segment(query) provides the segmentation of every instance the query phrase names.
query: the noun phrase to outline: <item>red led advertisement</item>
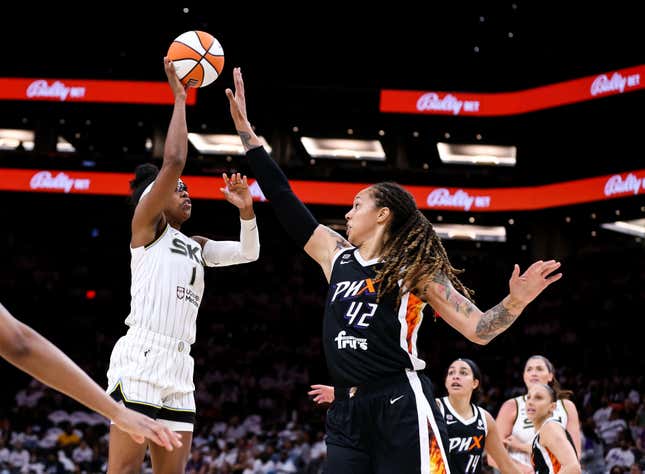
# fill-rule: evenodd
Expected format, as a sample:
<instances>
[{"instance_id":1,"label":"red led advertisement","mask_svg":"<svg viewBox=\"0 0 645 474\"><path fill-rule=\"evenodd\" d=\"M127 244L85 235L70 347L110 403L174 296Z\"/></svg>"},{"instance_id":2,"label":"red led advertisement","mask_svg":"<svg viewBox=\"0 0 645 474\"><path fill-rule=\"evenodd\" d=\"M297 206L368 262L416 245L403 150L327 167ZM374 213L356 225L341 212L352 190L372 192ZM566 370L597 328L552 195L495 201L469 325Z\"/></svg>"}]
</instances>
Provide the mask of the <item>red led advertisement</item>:
<instances>
[{"instance_id":1,"label":"red led advertisement","mask_svg":"<svg viewBox=\"0 0 645 474\"><path fill-rule=\"evenodd\" d=\"M174 98L167 82L70 79L20 78L0 78L0 100L73 102L108 103L168 105L174 104ZM187 104L193 106L196 102L196 89L192 88L188 90Z\"/></svg>"},{"instance_id":2,"label":"red led advertisement","mask_svg":"<svg viewBox=\"0 0 645 474\"><path fill-rule=\"evenodd\" d=\"M645 169L539 186L498 188L463 188L428 186L404 186L414 195L420 209L470 212L527 211L593 202L645 194ZM49 170L0 169L0 191L16 191L72 194L129 195L129 180L133 178L131 173L119 173ZM351 206L356 193L370 184L291 180L294 191L305 203L326 205ZM182 176L193 199L224 199L219 190L223 183L222 177ZM252 194L256 200L266 200L257 182L250 179Z\"/></svg>"},{"instance_id":3,"label":"red led advertisement","mask_svg":"<svg viewBox=\"0 0 645 474\"><path fill-rule=\"evenodd\" d=\"M380 90L380 112L391 113L467 116L507 116L532 112L639 90L645 88L645 64L606 73L520 91L500 93L480 93L428 91Z\"/></svg>"}]
</instances>

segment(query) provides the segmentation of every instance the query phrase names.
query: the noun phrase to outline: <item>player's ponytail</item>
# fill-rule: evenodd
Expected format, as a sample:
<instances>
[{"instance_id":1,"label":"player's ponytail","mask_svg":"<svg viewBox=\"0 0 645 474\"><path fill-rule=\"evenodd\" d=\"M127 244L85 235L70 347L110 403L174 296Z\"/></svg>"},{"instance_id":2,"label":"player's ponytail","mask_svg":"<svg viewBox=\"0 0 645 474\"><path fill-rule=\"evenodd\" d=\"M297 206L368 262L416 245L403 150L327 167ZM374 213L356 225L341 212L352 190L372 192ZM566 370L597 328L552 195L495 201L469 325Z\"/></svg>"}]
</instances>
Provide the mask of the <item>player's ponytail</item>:
<instances>
[{"instance_id":1,"label":"player's ponytail","mask_svg":"<svg viewBox=\"0 0 645 474\"><path fill-rule=\"evenodd\" d=\"M136 206L142 194L149 184L155 180L159 172L159 168L153 164L149 163L145 163L137 166L135 169L135 177L129 182L131 191L132 191L131 200L132 204Z\"/></svg>"}]
</instances>

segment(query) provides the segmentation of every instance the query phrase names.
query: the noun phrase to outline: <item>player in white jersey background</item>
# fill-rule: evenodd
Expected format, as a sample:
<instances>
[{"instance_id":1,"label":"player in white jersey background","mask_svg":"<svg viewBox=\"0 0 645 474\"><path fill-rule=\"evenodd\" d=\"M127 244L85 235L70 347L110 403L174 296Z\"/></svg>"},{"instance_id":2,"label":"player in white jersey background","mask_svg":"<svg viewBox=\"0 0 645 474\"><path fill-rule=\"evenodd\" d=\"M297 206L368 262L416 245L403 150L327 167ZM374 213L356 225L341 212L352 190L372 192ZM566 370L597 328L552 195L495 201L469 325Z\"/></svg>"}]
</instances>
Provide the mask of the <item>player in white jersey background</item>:
<instances>
[{"instance_id":1,"label":"player in white jersey background","mask_svg":"<svg viewBox=\"0 0 645 474\"><path fill-rule=\"evenodd\" d=\"M496 419L500 433L512 458L521 464L523 472L530 474L533 470L530 459L532 441L535 434L533 423L527 416L526 409L526 394L506 400L502 405ZM538 384L548 385L565 397L569 392L561 390L558 382L553 364L545 357L541 355L533 355L527 361L522 375L528 392L533 385ZM577 454L581 452L581 432L580 423L576 406L570 399L558 399L554 408L553 417L571 434Z\"/></svg>"},{"instance_id":2,"label":"player in white jersey background","mask_svg":"<svg viewBox=\"0 0 645 474\"><path fill-rule=\"evenodd\" d=\"M181 225L191 216L192 206L187 187L180 178L186 161L188 145L186 115L186 90L177 77L172 62L164 57L165 71L175 99L173 111L166 138L161 170L150 164L138 166L131 184L135 206L131 224L131 309L125 321L129 331L113 346L108 373L108 391L112 397L133 409L156 419L182 435L183 447L170 452L149 445L153 471L157 474L183 473L191 448L193 427L196 414L193 377L194 363L189 351L196 337L196 320L204 289L204 266L222 266L252 262L259 257L259 240L252 199L246 177L236 173L230 177L223 175L226 187L220 189L228 201L240 210L240 241L213 241L201 236L189 237L180 232ZM108 473L140 472L147 447L135 443L116 425L112 424L110 430Z\"/></svg>"}]
</instances>

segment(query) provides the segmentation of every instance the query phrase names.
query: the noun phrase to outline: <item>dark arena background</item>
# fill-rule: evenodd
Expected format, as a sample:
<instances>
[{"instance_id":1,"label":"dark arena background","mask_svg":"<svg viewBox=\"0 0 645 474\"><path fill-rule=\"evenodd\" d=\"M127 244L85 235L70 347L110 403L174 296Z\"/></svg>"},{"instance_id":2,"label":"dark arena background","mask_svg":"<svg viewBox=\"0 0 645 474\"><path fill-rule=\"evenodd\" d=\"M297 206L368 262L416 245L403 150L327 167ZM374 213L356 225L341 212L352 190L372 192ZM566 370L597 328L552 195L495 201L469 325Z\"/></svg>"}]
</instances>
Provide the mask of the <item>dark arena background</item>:
<instances>
[{"instance_id":1,"label":"dark arena background","mask_svg":"<svg viewBox=\"0 0 645 474\"><path fill-rule=\"evenodd\" d=\"M514 262L524 269L535 260L560 259L564 278L545 290L509 329L486 346L472 344L427 309L417 341L437 394L443 394L445 369L458 356L477 360L485 376L479 403L495 416L503 400L525 392L522 374L527 356L541 353L554 363L561 386L572 390L586 442L596 430L605 455L625 438L635 461L610 472L638 472L645 462L645 396L642 319L645 314L645 154L643 146L645 67L642 16L635 12L636 2L554 4L521 0L418 7L395 4L369 14L324 4L298 5L281 11L241 4L224 8L209 2L146 6L129 4L12 6L1 17L0 116L0 135L0 301L13 315L48 337L104 387L111 348L124 331L130 302L130 217L126 183L138 163L160 163L172 103L136 103L127 86L99 101L61 97L53 82L91 89L90 81L156 81L171 102L161 61L171 41L186 30L208 31L222 43L226 59L222 77L196 93L196 102L187 108L188 131L201 135L235 134L224 89L232 86L232 67L243 67L250 121L271 147L273 157L304 194L312 181L322 190L309 206L316 219L342 233L350 203L339 189L342 183L360 186L388 179L415 189L419 207L441 233L446 250L481 309L489 309L506 295ZM194 348L197 421L188 473L321 473L325 455L324 420L327 407L314 404L307 393L312 383L330 384L322 351L321 330L327 284L318 266L290 240L267 202L255 201L261 244L260 260L246 265L208 269ZM107 422L3 361L0 365L0 472L104 472L107 458ZM193 215L181 231L222 240L238 239L238 211L223 200L193 197ZM218 197L222 173L240 172L253 177L242 153L202 150L191 141L184 175L212 178L210 196ZM314 156L301 138L376 140L385 154L379 159ZM496 145L515 152L513 166L447 162L437 145L460 151L456 145ZM89 181L89 191L53 189L31 177L40 171ZM386 91L409 91L418 110L384 111ZM92 183L107 173L126 173L110 192L93 192ZM609 459L599 466L583 456L583 472L606 472L615 462ZM16 96L17 87L41 79L48 83L38 92ZM473 152L488 157L492 148Z\"/></svg>"}]
</instances>

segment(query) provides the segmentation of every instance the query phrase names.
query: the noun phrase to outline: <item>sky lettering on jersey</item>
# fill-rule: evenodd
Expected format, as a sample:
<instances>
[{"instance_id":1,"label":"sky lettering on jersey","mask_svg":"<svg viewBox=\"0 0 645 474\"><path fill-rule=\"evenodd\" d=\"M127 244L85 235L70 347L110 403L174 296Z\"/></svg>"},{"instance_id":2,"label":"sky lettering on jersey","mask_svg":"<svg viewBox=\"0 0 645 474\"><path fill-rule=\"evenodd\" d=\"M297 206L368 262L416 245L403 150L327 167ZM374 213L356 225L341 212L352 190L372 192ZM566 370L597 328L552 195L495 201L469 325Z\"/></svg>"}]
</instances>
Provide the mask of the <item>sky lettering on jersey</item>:
<instances>
[{"instance_id":1,"label":"sky lettering on jersey","mask_svg":"<svg viewBox=\"0 0 645 474\"><path fill-rule=\"evenodd\" d=\"M194 246L178 238L174 238L172 242L172 248L169 248L171 252L186 256L190 259L193 260L202 265L204 265L204 262L201 256L200 249L200 245Z\"/></svg>"}]
</instances>

